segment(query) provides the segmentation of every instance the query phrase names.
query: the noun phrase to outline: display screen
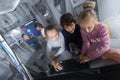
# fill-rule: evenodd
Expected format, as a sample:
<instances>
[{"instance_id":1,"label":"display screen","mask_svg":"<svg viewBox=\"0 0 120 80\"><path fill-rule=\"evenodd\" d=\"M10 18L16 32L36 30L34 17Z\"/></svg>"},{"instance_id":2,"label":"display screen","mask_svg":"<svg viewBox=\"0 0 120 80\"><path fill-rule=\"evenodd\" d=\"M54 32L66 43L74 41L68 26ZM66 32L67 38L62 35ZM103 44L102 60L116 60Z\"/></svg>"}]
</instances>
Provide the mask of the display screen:
<instances>
[{"instance_id":1,"label":"display screen","mask_svg":"<svg viewBox=\"0 0 120 80\"><path fill-rule=\"evenodd\" d=\"M36 36L36 37L40 35L41 34L40 31L36 30L35 28L35 24L36 20L34 20L36 19L32 20L24 25L22 27L21 25L21 29L25 32L24 33L31 36Z\"/></svg>"}]
</instances>

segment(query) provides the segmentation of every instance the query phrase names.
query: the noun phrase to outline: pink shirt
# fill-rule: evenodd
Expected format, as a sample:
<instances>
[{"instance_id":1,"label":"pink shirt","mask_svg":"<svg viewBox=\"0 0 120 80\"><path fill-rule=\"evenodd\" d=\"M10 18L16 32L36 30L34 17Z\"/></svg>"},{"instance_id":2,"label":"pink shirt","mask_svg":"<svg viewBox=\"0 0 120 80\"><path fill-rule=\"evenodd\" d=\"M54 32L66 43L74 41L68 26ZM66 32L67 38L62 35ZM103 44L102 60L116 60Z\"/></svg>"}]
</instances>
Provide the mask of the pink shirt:
<instances>
[{"instance_id":1,"label":"pink shirt","mask_svg":"<svg viewBox=\"0 0 120 80\"><path fill-rule=\"evenodd\" d=\"M87 55L91 60L95 59L101 56L107 51L108 51L108 50L110 47L110 42L109 33L107 28L104 24L100 23L97 23L95 26L94 30L90 33L88 33L84 31L81 29L81 33L83 40L83 42L82 53Z\"/></svg>"}]
</instances>

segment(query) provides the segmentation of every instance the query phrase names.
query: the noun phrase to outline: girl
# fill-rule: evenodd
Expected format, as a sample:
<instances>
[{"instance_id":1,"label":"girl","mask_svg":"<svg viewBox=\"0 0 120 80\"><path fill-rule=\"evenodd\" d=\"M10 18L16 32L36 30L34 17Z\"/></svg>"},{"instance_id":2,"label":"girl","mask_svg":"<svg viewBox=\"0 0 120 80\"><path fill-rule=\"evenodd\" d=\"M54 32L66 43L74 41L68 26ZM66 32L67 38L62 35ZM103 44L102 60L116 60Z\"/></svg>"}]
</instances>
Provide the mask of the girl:
<instances>
[{"instance_id":1,"label":"girl","mask_svg":"<svg viewBox=\"0 0 120 80\"><path fill-rule=\"evenodd\" d=\"M89 8L90 9L86 9L81 12L78 18L79 24L81 28L81 33L83 40L83 45L81 53L79 57L81 63L87 62L91 60L93 60L102 56L103 56L104 53L104 56L110 59L112 59L118 62L120 62L120 52L119 52L120 50L116 49L110 49L110 42L109 33L107 27L103 24L99 22L98 21L96 14L94 10Z\"/></svg>"},{"instance_id":2,"label":"girl","mask_svg":"<svg viewBox=\"0 0 120 80\"><path fill-rule=\"evenodd\" d=\"M104 54L105 52L109 50L110 46L110 40L108 31L106 26L103 24L99 22L98 21L95 11L91 9L87 9L83 10L80 14L78 18L79 24L81 28L81 32L83 40L83 45L81 53L82 51L82 55L80 55L80 59L82 63L98 58Z\"/></svg>"}]
</instances>

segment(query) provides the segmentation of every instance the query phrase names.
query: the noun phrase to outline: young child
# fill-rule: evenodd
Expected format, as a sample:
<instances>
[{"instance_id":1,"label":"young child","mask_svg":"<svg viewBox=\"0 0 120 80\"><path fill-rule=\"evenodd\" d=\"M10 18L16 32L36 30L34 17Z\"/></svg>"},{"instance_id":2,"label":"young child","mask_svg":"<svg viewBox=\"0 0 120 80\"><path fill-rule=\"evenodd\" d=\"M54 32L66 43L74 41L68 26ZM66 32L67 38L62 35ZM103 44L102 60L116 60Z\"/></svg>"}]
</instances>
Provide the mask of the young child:
<instances>
[{"instance_id":1,"label":"young child","mask_svg":"<svg viewBox=\"0 0 120 80\"><path fill-rule=\"evenodd\" d=\"M79 57L81 61L81 63L87 62L88 61L93 60L100 57L106 52L109 50L110 46L110 40L108 31L107 27L103 24L99 22L98 21L95 11L92 9L87 9L83 10L80 14L78 18L79 24L81 28L81 32L83 40L83 45L81 55Z\"/></svg>"},{"instance_id":2,"label":"young child","mask_svg":"<svg viewBox=\"0 0 120 80\"><path fill-rule=\"evenodd\" d=\"M45 29L42 24L41 24L38 22L36 22L35 25L36 30L40 31L41 33L40 41L41 40L46 39L46 36L44 31Z\"/></svg>"},{"instance_id":3,"label":"young child","mask_svg":"<svg viewBox=\"0 0 120 80\"><path fill-rule=\"evenodd\" d=\"M48 40L47 41L47 54L49 58L52 63L52 64L56 71L62 70L62 64L61 66L60 61L70 59L72 58L71 54L67 51L65 49L64 37L63 37L62 33L57 30L54 26L50 25L48 25L45 29L45 33Z\"/></svg>"},{"instance_id":4,"label":"young child","mask_svg":"<svg viewBox=\"0 0 120 80\"><path fill-rule=\"evenodd\" d=\"M34 48L36 50L41 49L41 46L38 41L35 37L30 37L26 34L22 34L22 38L24 38L24 40L28 43L26 44L30 45L30 47Z\"/></svg>"},{"instance_id":5,"label":"young child","mask_svg":"<svg viewBox=\"0 0 120 80\"><path fill-rule=\"evenodd\" d=\"M79 55L80 62L82 63L87 62L91 60L93 60L102 56L103 56L109 59L113 60L117 62L120 62L120 49L111 49L110 46L110 39L108 30L106 26L102 23L98 22L98 20L95 12L92 8L94 7L90 8L88 8L87 10L87 8L80 13L78 18L79 24L81 28L81 33L83 40L83 45L81 53L81 55Z\"/></svg>"},{"instance_id":6,"label":"young child","mask_svg":"<svg viewBox=\"0 0 120 80\"><path fill-rule=\"evenodd\" d=\"M63 33L65 40L65 45L68 51L69 50L70 52L70 44L74 44L77 48L78 51L82 49L82 39L80 31L80 27L77 23L76 25L76 20L74 18L72 14L68 13L67 13L63 15L62 15L60 19L61 26L63 27L62 33Z\"/></svg>"}]
</instances>

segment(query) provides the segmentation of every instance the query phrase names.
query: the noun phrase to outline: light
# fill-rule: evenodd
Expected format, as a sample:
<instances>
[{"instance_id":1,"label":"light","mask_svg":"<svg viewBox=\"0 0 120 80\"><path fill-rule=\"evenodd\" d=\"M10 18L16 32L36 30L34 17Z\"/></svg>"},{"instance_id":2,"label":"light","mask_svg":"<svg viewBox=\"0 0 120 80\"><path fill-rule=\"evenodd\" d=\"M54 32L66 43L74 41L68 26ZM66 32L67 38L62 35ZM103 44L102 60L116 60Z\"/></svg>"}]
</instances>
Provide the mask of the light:
<instances>
[{"instance_id":1,"label":"light","mask_svg":"<svg viewBox=\"0 0 120 80\"><path fill-rule=\"evenodd\" d=\"M46 13L45 12L44 17L46 17L50 14L49 13L47 10Z\"/></svg>"},{"instance_id":2,"label":"light","mask_svg":"<svg viewBox=\"0 0 120 80\"><path fill-rule=\"evenodd\" d=\"M20 34L22 32L18 31L20 30L14 29L12 30L12 34L16 35L14 34Z\"/></svg>"},{"instance_id":3,"label":"light","mask_svg":"<svg viewBox=\"0 0 120 80\"><path fill-rule=\"evenodd\" d=\"M0 14L3 14L14 11L18 4L19 4L20 0L0 0Z\"/></svg>"},{"instance_id":4,"label":"light","mask_svg":"<svg viewBox=\"0 0 120 80\"><path fill-rule=\"evenodd\" d=\"M13 29L10 34L10 35L13 39L17 40L21 38L21 34L22 34L20 30L16 29Z\"/></svg>"}]
</instances>

